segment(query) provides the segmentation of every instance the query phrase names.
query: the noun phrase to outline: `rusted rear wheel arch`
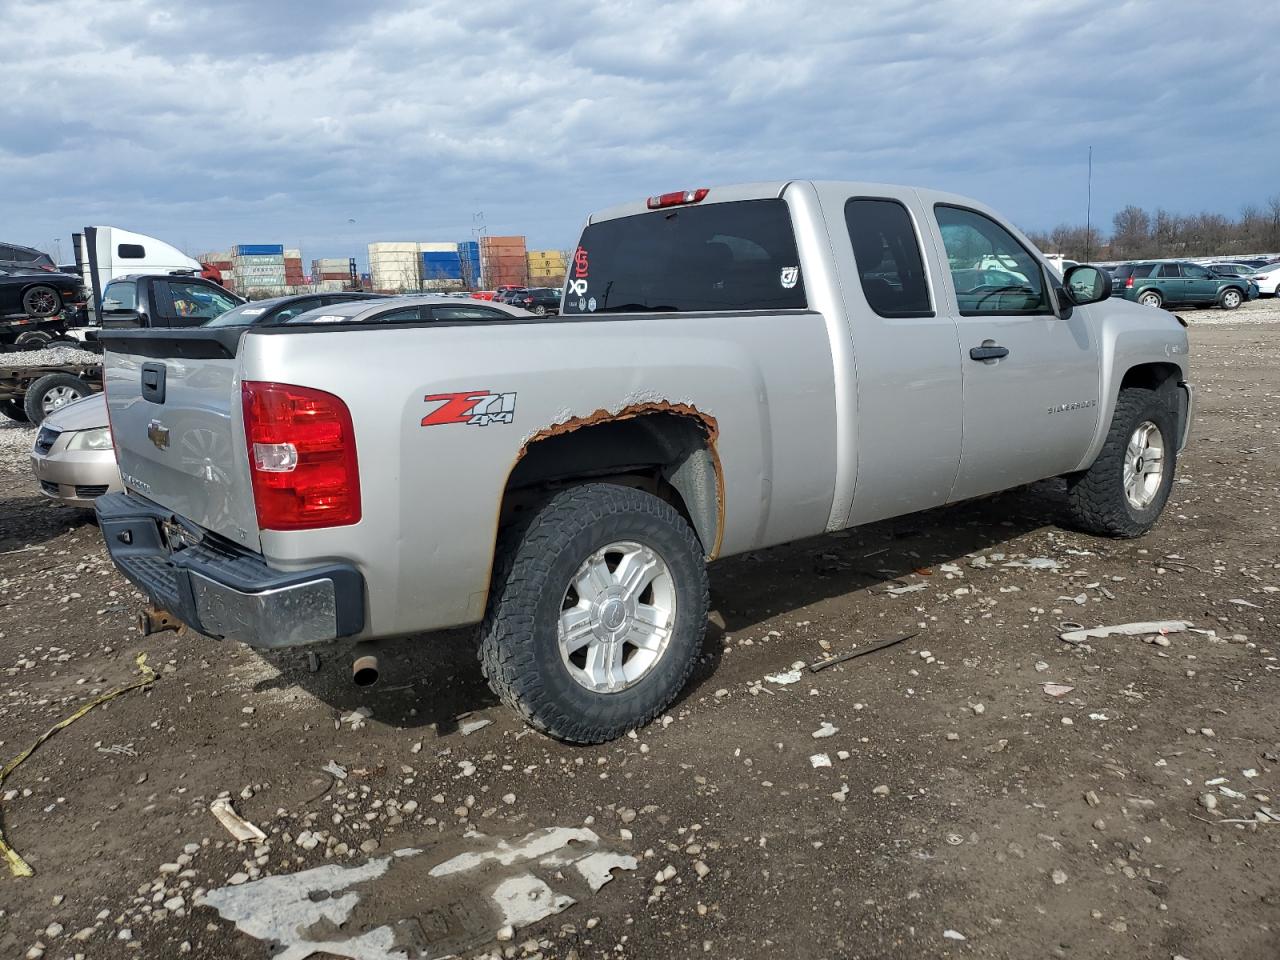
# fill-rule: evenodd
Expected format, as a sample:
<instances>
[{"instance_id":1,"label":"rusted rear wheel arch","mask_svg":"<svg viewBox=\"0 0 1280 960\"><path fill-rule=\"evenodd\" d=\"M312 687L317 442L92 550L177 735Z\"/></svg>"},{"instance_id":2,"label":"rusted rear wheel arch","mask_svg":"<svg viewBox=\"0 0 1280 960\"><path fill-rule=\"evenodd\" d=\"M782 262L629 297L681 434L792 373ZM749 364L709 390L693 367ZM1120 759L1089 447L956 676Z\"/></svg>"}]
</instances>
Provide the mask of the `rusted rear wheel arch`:
<instances>
[{"instance_id":1,"label":"rusted rear wheel arch","mask_svg":"<svg viewBox=\"0 0 1280 960\"><path fill-rule=\"evenodd\" d=\"M599 410L589 416L573 418L539 431L524 444L507 480L501 516L502 526L512 521L525 506L546 496L547 491L590 480L603 480L645 489L670 501L691 523L709 560L718 555L723 534L724 491L722 469L716 449L719 428L714 418L688 405L657 402L627 406L618 411Z\"/></svg>"}]
</instances>

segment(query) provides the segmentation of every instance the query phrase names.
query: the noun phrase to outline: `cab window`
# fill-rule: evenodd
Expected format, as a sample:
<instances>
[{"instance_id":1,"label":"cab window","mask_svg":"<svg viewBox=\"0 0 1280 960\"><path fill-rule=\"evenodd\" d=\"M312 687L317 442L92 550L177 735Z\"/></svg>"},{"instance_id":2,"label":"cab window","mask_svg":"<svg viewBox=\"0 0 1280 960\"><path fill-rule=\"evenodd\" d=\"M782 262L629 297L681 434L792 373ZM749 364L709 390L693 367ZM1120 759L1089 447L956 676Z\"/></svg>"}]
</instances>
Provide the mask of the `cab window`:
<instances>
[{"instance_id":1,"label":"cab window","mask_svg":"<svg viewBox=\"0 0 1280 960\"><path fill-rule=\"evenodd\" d=\"M436 305L432 307L432 315L434 320L502 320L511 319L510 315L495 309L462 304L457 306L449 305Z\"/></svg>"},{"instance_id":2,"label":"cab window","mask_svg":"<svg viewBox=\"0 0 1280 960\"><path fill-rule=\"evenodd\" d=\"M136 282L131 280L116 280L108 283L102 295L102 307L104 311L131 311L136 309Z\"/></svg>"},{"instance_id":3,"label":"cab window","mask_svg":"<svg viewBox=\"0 0 1280 960\"><path fill-rule=\"evenodd\" d=\"M160 315L169 318L178 318L204 320L213 319L237 306L237 302L225 293L219 293L210 287L202 284L177 281L170 281L156 286L166 288L161 292L159 308Z\"/></svg>"},{"instance_id":4,"label":"cab window","mask_svg":"<svg viewBox=\"0 0 1280 960\"><path fill-rule=\"evenodd\" d=\"M852 198L845 204L845 217L862 288L869 304L878 315L888 318L934 317L918 238L908 212L899 201L876 198Z\"/></svg>"},{"instance_id":5,"label":"cab window","mask_svg":"<svg viewBox=\"0 0 1280 960\"><path fill-rule=\"evenodd\" d=\"M985 215L969 209L940 204L934 207L955 287L960 315L1038 315L1052 312L1039 260L998 223Z\"/></svg>"}]
</instances>

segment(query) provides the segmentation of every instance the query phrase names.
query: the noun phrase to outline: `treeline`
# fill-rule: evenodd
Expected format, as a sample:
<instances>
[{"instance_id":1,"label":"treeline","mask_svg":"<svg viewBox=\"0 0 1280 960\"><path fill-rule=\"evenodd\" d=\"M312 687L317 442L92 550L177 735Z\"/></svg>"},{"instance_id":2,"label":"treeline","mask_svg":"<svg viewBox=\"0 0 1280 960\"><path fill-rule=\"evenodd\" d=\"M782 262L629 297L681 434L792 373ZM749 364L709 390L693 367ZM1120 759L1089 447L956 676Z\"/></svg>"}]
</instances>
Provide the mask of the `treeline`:
<instances>
[{"instance_id":1,"label":"treeline","mask_svg":"<svg viewBox=\"0 0 1280 960\"><path fill-rule=\"evenodd\" d=\"M1045 253L1063 253L1069 259L1102 261L1165 258L1247 255L1261 253L1280 253L1280 194L1270 198L1264 206L1246 205L1236 220L1215 212L1183 215L1160 209L1150 212L1131 204L1113 216L1111 233L1108 237L1096 226L1089 230L1083 225L1062 224L1047 232L1029 232L1028 236Z\"/></svg>"}]
</instances>

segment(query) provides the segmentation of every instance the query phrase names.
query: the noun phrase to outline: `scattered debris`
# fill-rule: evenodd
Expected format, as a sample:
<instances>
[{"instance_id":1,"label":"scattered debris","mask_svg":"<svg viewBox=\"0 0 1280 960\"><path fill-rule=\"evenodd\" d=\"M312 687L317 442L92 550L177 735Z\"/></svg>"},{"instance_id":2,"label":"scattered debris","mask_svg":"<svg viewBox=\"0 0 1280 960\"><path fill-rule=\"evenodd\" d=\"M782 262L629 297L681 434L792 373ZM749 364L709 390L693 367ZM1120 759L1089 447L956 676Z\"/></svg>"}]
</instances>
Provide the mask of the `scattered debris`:
<instances>
[{"instance_id":1,"label":"scattered debris","mask_svg":"<svg viewBox=\"0 0 1280 960\"><path fill-rule=\"evenodd\" d=\"M832 763L829 755L825 753L817 753L809 757L811 765L814 769L831 767Z\"/></svg>"},{"instance_id":2,"label":"scattered debris","mask_svg":"<svg viewBox=\"0 0 1280 960\"><path fill-rule=\"evenodd\" d=\"M1069 630L1060 634L1060 639L1071 644L1080 644L1092 639L1099 639L1114 635L1133 636L1140 636L1148 634L1156 634L1165 635L1184 631L1191 627L1191 622L1177 620L1138 622L1082 629Z\"/></svg>"},{"instance_id":3,"label":"scattered debris","mask_svg":"<svg viewBox=\"0 0 1280 960\"><path fill-rule=\"evenodd\" d=\"M826 721L822 721L818 730L814 731L811 735L813 739L822 739L831 737L839 731L839 728Z\"/></svg>"},{"instance_id":4,"label":"scattered debris","mask_svg":"<svg viewBox=\"0 0 1280 960\"><path fill-rule=\"evenodd\" d=\"M953 929L946 929L943 934L943 938L962 942L967 941L967 937Z\"/></svg>"},{"instance_id":5,"label":"scattered debris","mask_svg":"<svg viewBox=\"0 0 1280 960\"><path fill-rule=\"evenodd\" d=\"M210 807L210 811L237 841L244 842L255 840L262 840L266 838L266 834L259 828L239 815L234 809L229 798L222 797L214 800Z\"/></svg>"},{"instance_id":6,"label":"scattered debris","mask_svg":"<svg viewBox=\"0 0 1280 960\"><path fill-rule=\"evenodd\" d=\"M1034 557L1007 561L1003 564L1003 568L1018 568L1034 570L1057 570L1061 565L1057 559L1042 557Z\"/></svg>"},{"instance_id":7,"label":"scattered debris","mask_svg":"<svg viewBox=\"0 0 1280 960\"><path fill-rule=\"evenodd\" d=\"M637 859L608 850L590 828L546 828L512 843L473 833L469 838L477 848L434 864L425 851L408 847L354 866L328 864L297 873L274 876L208 891L203 901L246 934L281 947L274 960L303 960L318 952L360 960L403 960L406 956L435 957L466 952L491 941L512 939L516 930L567 909L609 882L615 869L635 870ZM407 901L399 892L414 891Z\"/></svg>"},{"instance_id":8,"label":"scattered debris","mask_svg":"<svg viewBox=\"0 0 1280 960\"><path fill-rule=\"evenodd\" d=\"M1056 698L1065 696L1075 690L1075 686L1052 682L1045 682L1041 684L1043 692L1048 696Z\"/></svg>"},{"instance_id":9,"label":"scattered debris","mask_svg":"<svg viewBox=\"0 0 1280 960\"><path fill-rule=\"evenodd\" d=\"M918 635L918 633L913 632L894 638L874 643L862 648L856 649L809 665L810 672L815 673L842 662L874 652L901 643Z\"/></svg>"},{"instance_id":10,"label":"scattered debris","mask_svg":"<svg viewBox=\"0 0 1280 960\"><path fill-rule=\"evenodd\" d=\"M766 675L763 680L778 685L790 685L796 683L800 680L802 675L801 670L798 669L771 675Z\"/></svg>"},{"instance_id":11,"label":"scattered debris","mask_svg":"<svg viewBox=\"0 0 1280 960\"><path fill-rule=\"evenodd\" d=\"M82 717L96 707L132 690L148 687L156 681L156 672L148 665L146 654L139 654L134 661L139 671L139 678L93 699L40 735L31 745L0 769L0 784L39 747L55 734ZM15 849L6 842L2 829L0 829L0 854L8 864L11 874L16 877L29 877L34 875L34 871Z\"/></svg>"},{"instance_id":12,"label":"scattered debris","mask_svg":"<svg viewBox=\"0 0 1280 960\"><path fill-rule=\"evenodd\" d=\"M347 769L336 762L331 760L319 769L330 774L340 781L345 780L348 775Z\"/></svg>"},{"instance_id":13,"label":"scattered debris","mask_svg":"<svg viewBox=\"0 0 1280 960\"><path fill-rule=\"evenodd\" d=\"M462 723L459 727L460 733L464 736L468 736L492 724L494 720L486 718L479 718Z\"/></svg>"},{"instance_id":14,"label":"scattered debris","mask_svg":"<svg viewBox=\"0 0 1280 960\"><path fill-rule=\"evenodd\" d=\"M921 592L927 589L927 584L920 583L897 587L891 587L886 589L885 593L892 596L898 596L917 592Z\"/></svg>"}]
</instances>

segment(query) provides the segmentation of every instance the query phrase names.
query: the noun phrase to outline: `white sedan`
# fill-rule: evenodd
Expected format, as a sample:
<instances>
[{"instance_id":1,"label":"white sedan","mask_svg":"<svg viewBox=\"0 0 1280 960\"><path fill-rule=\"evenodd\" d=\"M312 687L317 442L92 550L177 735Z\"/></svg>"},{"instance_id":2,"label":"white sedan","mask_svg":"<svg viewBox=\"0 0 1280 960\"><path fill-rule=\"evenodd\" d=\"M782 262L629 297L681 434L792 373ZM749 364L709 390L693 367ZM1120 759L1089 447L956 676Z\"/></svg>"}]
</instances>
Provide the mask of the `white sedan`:
<instances>
[{"instance_id":1,"label":"white sedan","mask_svg":"<svg viewBox=\"0 0 1280 960\"><path fill-rule=\"evenodd\" d=\"M1258 285L1261 296L1280 296L1280 260L1257 268L1256 272L1249 278Z\"/></svg>"}]
</instances>

